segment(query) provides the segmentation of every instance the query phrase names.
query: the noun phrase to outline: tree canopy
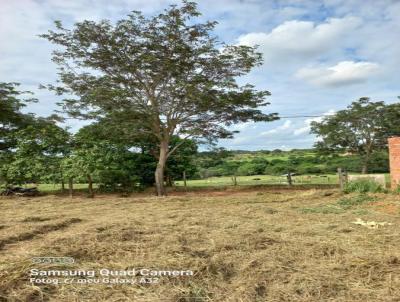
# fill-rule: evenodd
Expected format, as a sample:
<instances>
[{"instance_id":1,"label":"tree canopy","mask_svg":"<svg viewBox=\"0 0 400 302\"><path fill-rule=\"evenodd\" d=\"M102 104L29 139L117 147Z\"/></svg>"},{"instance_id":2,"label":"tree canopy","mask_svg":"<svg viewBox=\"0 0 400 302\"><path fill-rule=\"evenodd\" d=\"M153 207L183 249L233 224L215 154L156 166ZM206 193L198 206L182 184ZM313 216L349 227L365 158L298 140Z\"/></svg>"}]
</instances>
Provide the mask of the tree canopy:
<instances>
[{"instance_id":1,"label":"tree canopy","mask_svg":"<svg viewBox=\"0 0 400 302\"><path fill-rule=\"evenodd\" d=\"M211 33L217 22L195 23L194 18L200 15L195 3L184 1L180 7L173 5L155 17L145 17L142 13L135 11L115 24L105 20L99 22L87 21L76 23L73 29L64 28L61 22L56 22L56 29L41 36L63 48L54 52L53 60L59 65L60 86L48 86L59 94L72 94L62 102L64 108L70 115L97 120L105 120L110 124L118 125L121 133L128 133L133 137L145 136L157 142L157 168L155 174L158 195L163 195L165 191L163 186L165 165L168 158L180 145L169 148L171 137L176 136L212 142L219 138L231 138L235 132L228 128L234 123L250 121L271 121L277 118L277 114L266 114L258 107L268 105L264 98L270 94L268 91L257 91L251 84L238 85L237 78L246 74L254 67L262 64L262 56L252 47L237 45L226 45L218 41Z\"/></svg>"},{"instance_id":2,"label":"tree canopy","mask_svg":"<svg viewBox=\"0 0 400 302\"><path fill-rule=\"evenodd\" d=\"M337 112L333 115L324 117L321 122L313 122L311 125L311 133L315 134L322 139L315 144L317 148L322 151L327 151L342 150L360 155L363 160L363 165L362 172L367 173L372 153L376 151L381 150L387 146L387 137L394 135L400 135L400 126L398 122L400 117L400 108L399 104L395 104L387 105L383 102L374 102L369 99L364 97L354 102L345 109Z\"/></svg>"},{"instance_id":3,"label":"tree canopy","mask_svg":"<svg viewBox=\"0 0 400 302\"><path fill-rule=\"evenodd\" d=\"M61 160L67 155L69 148L68 144L71 135L66 130L56 125L55 121L47 118L32 118L30 124L23 128L13 133L12 137L17 142L8 156L7 160L3 158L3 162L2 173L7 182L20 184L24 183L44 181L45 182L51 181L56 183L60 181L62 177L61 164Z\"/></svg>"},{"instance_id":4,"label":"tree canopy","mask_svg":"<svg viewBox=\"0 0 400 302\"><path fill-rule=\"evenodd\" d=\"M16 142L13 136L14 133L32 122L33 116L29 114L22 113L21 109L25 107L28 103L36 100L33 98L21 98L25 95L31 94L31 92L25 91L20 91L16 88L20 85L17 83L8 83L0 82L0 152L4 152L15 146Z\"/></svg>"}]
</instances>

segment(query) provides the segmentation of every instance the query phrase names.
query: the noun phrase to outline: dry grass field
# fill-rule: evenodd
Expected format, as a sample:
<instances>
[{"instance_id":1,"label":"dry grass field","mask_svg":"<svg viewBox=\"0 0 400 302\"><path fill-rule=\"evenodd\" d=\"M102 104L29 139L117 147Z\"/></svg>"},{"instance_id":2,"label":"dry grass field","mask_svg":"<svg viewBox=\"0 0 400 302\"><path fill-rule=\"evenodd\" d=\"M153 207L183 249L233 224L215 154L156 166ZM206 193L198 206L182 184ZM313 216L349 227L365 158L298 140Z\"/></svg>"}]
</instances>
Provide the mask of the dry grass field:
<instances>
[{"instance_id":1,"label":"dry grass field","mask_svg":"<svg viewBox=\"0 0 400 302\"><path fill-rule=\"evenodd\" d=\"M0 198L0 301L177 301L181 302L228 301L400 301L400 196L391 194L377 194L366 196L354 194L344 195L334 190L276 190L239 191L180 193L161 199L143 195L124 197L105 195L90 199L83 197L70 198L50 195L32 198ZM158 270L193 270L194 276L162 276L136 284L31 284L29 273L34 268L41 270L124 270L147 268ZM33 264L32 257L66 256L75 258L75 264ZM391 224L370 226L352 223L358 218L366 222L386 222Z\"/></svg>"}]
</instances>

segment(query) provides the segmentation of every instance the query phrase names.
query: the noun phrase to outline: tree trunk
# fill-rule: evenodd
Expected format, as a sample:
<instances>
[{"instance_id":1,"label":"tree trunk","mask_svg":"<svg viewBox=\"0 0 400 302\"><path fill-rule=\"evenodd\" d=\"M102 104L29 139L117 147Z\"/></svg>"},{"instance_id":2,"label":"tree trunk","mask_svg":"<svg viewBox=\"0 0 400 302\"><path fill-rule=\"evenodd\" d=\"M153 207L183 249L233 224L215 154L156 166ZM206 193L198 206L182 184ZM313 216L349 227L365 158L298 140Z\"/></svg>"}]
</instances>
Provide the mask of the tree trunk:
<instances>
[{"instance_id":1,"label":"tree trunk","mask_svg":"<svg viewBox=\"0 0 400 302\"><path fill-rule=\"evenodd\" d=\"M368 174L368 164L366 163L364 163L362 167L362 172L360 173L364 174Z\"/></svg>"},{"instance_id":2,"label":"tree trunk","mask_svg":"<svg viewBox=\"0 0 400 302\"><path fill-rule=\"evenodd\" d=\"M168 141L165 141L160 143L160 150L158 164L157 162L157 167L155 173L155 178L157 195L160 196L165 196L166 192L164 184L164 174L167 157L168 151Z\"/></svg>"},{"instance_id":3,"label":"tree trunk","mask_svg":"<svg viewBox=\"0 0 400 302\"><path fill-rule=\"evenodd\" d=\"M360 173L365 174L369 173L368 172L368 168L371 155L372 152L371 147L370 143L368 147L367 147L363 161L362 172Z\"/></svg>"},{"instance_id":4,"label":"tree trunk","mask_svg":"<svg viewBox=\"0 0 400 302\"><path fill-rule=\"evenodd\" d=\"M89 197L92 198L94 197L93 184L92 178L90 174L88 174L87 177L88 183Z\"/></svg>"},{"instance_id":5,"label":"tree trunk","mask_svg":"<svg viewBox=\"0 0 400 302\"><path fill-rule=\"evenodd\" d=\"M60 171L61 187L61 192L64 193L65 191L65 185L64 176L62 171Z\"/></svg>"},{"instance_id":6,"label":"tree trunk","mask_svg":"<svg viewBox=\"0 0 400 302\"><path fill-rule=\"evenodd\" d=\"M187 185L186 171L183 171L183 176L184 186L186 189Z\"/></svg>"},{"instance_id":7,"label":"tree trunk","mask_svg":"<svg viewBox=\"0 0 400 302\"><path fill-rule=\"evenodd\" d=\"M73 179L71 176L69 179L69 195L71 199L73 196Z\"/></svg>"},{"instance_id":8,"label":"tree trunk","mask_svg":"<svg viewBox=\"0 0 400 302\"><path fill-rule=\"evenodd\" d=\"M171 176L169 175L167 175L166 178L167 186L169 187L173 187L174 183L173 185L173 180Z\"/></svg>"},{"instance_id":9,"label":"tree trunk","mask_svg":"<svg viewBox=\"0 0 400 302\"><path fill-rule=\"evenodd\" d=\"M362 171L361 172L362 174L366 174L368 173L369 159L369 155L368 153L364 159L362 167Z\"/></svg>"}]
</instances>

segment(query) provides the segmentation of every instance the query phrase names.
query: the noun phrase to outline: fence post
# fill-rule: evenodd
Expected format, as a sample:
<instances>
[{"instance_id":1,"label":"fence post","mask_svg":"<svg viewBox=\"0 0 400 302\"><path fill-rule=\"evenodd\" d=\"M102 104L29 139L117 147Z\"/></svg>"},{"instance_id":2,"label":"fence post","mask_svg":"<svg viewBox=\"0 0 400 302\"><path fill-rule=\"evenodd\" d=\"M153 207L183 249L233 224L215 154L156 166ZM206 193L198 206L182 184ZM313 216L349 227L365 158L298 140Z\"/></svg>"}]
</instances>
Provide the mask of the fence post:
<instances>
[{"instance_id":1,"label":"fence post","mask_svg":"<svg viewBox=\"0 0 400 302\"><path fill-rule=\"evenodd\" d=\"M236 186L237 186L237 180L236 175L235 173L232 177L233 185Z\"/></svg>"},{"instance_id":2,"label":"fence post","mask_svg":"<svg viewBox=\"0 0 400 302\"><path fill-rule=\"evenodd\" d=\"M345 168L343 173L344 177L344 184L346 185L348 182L348 173L346 169Z\"/></svg>"},{"instance_id":3,"label":"fence post","mask_svg":"<svg viewBox=\"0 0 400 302\"><path fill-rule=\"evenodd\" d=\"M292 186L292 177L291 172L288 172L287 175L288 185L291 186Z\"/></svg>"},{"instance_id":4,"label":"fence post","mask_svg":"<svg viewBox=\"0 0 400 302\"><path fill-rule=\"evenodd\" d=\"M344 189L344 180L343 175L342 168L338 168L337 171L338 171L339 183L341 191L345 190Z\"/></svg>"}]
</instances>

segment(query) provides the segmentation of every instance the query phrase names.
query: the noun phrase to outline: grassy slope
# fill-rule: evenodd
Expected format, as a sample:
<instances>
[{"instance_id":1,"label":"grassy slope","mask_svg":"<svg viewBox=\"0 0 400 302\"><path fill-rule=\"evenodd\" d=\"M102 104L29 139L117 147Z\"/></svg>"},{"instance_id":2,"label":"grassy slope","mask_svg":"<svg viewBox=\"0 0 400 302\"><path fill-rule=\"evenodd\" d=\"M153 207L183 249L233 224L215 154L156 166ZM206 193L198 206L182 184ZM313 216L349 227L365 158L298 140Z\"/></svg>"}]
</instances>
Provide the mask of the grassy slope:
<instances>
[{"instance_id":1,"label":"grassy slope","mask_svg":"<svg viewBox=\"0 0 400 302\"><path fill-rule=\"evenodd\" d=\"M72 199L53 196L13 199L0 198L0 211L2 215L0 230L0 292L4 301L164 301L219 301L395 301L400 295L400 237L399 196L378 194L372 203L337 202L344 198L337 191L215 192L175 196L159 199L142 195L130 198L101 196L93 200L79 197ZM76 259L73 269L120 269L149 267L159 269L190 269L195 271L194 277L163 277L158 285L47 285L31 286L27 281L27 271L36 266L30 262L33 256L70 256ZM393 223L377 229L371 229L350 223L358 218ZM41 269L58 268L42 264Z\"/></svg>"}]
</instances>

